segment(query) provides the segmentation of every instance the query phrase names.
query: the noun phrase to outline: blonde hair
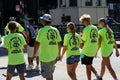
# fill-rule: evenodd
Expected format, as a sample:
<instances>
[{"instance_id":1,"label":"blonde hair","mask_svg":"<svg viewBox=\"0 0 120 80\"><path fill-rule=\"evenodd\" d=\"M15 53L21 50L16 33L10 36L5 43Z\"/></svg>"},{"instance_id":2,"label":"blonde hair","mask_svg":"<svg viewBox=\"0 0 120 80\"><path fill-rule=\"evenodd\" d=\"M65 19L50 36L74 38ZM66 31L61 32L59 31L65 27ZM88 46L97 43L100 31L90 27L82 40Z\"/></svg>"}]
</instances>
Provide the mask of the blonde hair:
<instances>
[{"instance_id":1,"label":"blonde hair","mask_svg":"<svg viewBox=\"0 0 120 80\"><path fill-rule=\"evenodd\" d=\"M83 14L79 19L80 22L83 22L83 20L87 20L90 21L91 17L89 14Z\"/></svg>"},{"instance_id":2,"label":"blonde hair","mask_svg":"<svg viewBox=\"0 0 120 80\"><path fill-rule=\"evenodd\" d=\"M74 40L75 40L75 32L76 34L75 24L73 22L69 22L67 25L67 29L68 27L70 29Z\"/></svg>"},{"instance_id":3,"label":"blonde hair","mask_svg":"<svg viewBox=\"0 0 120 80\"><path fill-rule=\"evenodd\" d=\"M106 25L104 26L107 30L108 36L108 38L112 38L112 31L110 27L108 26L105 18L101 18L97 21L100 22L102 22Z\"/></svg>"}]
</instances>

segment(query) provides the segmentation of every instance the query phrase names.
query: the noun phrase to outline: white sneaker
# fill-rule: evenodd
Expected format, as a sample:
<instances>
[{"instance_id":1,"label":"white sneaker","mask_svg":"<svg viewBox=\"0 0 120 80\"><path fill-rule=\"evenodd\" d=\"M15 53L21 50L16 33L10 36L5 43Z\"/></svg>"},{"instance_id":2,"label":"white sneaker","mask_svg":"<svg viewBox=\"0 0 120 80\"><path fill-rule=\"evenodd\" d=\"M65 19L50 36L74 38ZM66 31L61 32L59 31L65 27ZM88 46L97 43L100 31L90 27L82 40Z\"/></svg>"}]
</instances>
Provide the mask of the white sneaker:
<instances>
[{"instance_id":1,"label":"white sneaker","mask_svg":"<svg viewBox=\"0 0 120 80\"><path fill-rule=\"evenodd\" d=\"M27 65L29 66L25 69L28 70L32 70L33 69L33 65Z\"/></svg>"},{"instance_id":2,"label":"white sneaker","mask_svg":"<svg viewBox=\"0 0 120 80\"><path fill-rule=\"evenodd\" d=\"M40 71L40 69L38 65L35 67L35 70Z\"/></svg>"}]
</instances>

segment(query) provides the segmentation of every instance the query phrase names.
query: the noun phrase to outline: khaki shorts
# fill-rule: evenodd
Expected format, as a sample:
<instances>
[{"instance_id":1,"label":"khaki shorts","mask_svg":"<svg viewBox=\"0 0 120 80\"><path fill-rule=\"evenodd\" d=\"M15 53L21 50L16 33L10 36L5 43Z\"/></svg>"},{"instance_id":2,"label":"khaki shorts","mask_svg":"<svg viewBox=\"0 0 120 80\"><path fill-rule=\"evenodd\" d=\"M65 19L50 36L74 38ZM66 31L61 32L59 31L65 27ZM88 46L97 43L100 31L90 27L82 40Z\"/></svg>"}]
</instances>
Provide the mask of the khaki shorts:
<instances>
[{"instance_id":1,"label":"khaki shorts","mask_svg":"<svg viewBox=\"0 0 120 80\"><path fill-rule=\"evenodd\" d=\"M34 47L30 47L28 44L27 49L28 57L32 57L33 55ZM39 56L40 52L40 50L38 50L38 53L37 51L36 56Z\"/></svg>"},{"instance_id":2,"label":"khaki shorts","mask_svg":"<svg viewBox=\"0 0 120 80\"><path fill-rule=\"evenodd\" d=\"M44 78L51 78L53 75L53 73L55 69L55 65L57 61L57 59L50 62L41 62L41 74L43 77Z\"/></svg>"}]
</instances>

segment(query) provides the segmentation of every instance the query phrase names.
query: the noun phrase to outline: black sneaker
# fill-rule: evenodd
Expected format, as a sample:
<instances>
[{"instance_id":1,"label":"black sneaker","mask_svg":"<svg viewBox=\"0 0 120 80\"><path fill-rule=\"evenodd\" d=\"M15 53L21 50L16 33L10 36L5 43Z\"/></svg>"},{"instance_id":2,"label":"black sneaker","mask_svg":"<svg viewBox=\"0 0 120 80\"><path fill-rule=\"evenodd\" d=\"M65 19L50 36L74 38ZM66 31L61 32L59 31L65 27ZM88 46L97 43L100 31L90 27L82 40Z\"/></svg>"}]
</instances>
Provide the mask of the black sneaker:
<instances>
[{"instance_id":1,"label":"black sneaker","mask_svg":"<svg viewBox=\"0 0 120 80\"><path fill-rule=\"evenodd\" d=\"M99 80L102 80L102 78L99 78Z\"/></svg>"}]
</instances>

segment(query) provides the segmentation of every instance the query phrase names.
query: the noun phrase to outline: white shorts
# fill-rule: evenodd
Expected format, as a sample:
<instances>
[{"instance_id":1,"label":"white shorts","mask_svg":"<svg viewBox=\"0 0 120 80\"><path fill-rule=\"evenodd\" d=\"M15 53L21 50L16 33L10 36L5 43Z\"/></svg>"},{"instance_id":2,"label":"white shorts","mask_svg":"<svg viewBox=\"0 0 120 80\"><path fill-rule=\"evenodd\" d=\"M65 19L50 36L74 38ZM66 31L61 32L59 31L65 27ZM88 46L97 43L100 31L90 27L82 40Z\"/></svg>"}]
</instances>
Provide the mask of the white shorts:
<instances>
[{"instance_id":1,"label":"white shorts","mask_svg":"<svg viewBox=\"0 0 120 80\"><path fill-rule=\"evenodd\" d=\"M32 57L33 55L34 47L30 47L28 44L27 49L27 51L28 57ZM35 56L39 56L40 52L40 51L39 49Z\"/></svg>"}]
</instances>

